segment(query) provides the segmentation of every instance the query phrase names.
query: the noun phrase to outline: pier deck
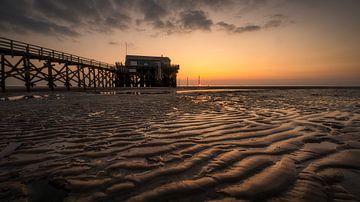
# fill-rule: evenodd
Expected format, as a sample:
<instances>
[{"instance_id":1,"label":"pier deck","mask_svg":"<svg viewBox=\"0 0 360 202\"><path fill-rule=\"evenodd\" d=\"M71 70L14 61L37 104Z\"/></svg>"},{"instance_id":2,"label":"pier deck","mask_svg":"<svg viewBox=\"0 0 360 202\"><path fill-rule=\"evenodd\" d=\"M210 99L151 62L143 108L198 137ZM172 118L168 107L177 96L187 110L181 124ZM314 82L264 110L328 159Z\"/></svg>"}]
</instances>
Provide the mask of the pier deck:
<instances>
[{"instance_id":1,"label":"pier deck","mask_svg":"<svg viewBox=\"0 0 360 202\"><path fill-rule=\"evenodd\" d=\"M10 78L20 81L20 83L24 83L27 91L34 87L40 82L46 82L50 90L54 90L57 85L63 85L69 90L71 86L76 85L79 87L87 88L94 87L115 87L115 73L116 75L115 65L113 65L95 60L43 47L5 38L0 37L0 53L1 57L0 61L1 65L0 84L3 93L6 89L6 80Z\"/></svg>"},{"instance_id":2,"label":"pier deck","mask_svg":"<svg viewBox=\"0 0 360 202\"><path fill-rule=\"evenodd\" d=\"M57 87L64 87L69 91L71 87L84 88L102 88L125 87L176 87L176 75L180 65L171 65L151 66L140 66L112 64L106 63L72 54L22 42L6 38L0 37L0 83L1 91L4 92L9 88L9 80L18 85L24 85L27 91L39 86L43 87L46 86L52 91Z\"/></svg>"}]
</instances>

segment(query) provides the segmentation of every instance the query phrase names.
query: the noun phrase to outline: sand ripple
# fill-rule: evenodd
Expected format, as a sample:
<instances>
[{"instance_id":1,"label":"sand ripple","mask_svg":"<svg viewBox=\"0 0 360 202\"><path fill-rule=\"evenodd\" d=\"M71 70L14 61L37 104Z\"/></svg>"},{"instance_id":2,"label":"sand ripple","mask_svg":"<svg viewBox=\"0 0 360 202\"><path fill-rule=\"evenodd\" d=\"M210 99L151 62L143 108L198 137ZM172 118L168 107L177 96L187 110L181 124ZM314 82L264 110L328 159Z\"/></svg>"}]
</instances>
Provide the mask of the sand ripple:
<instances>
[{"instance_id":1,"label":"sand ripple","mask_svg":"<svg viewBox=\"0 0 360 202\"><path fill-rule=\"evenodd\" d=\"M0 107L0 200L45 200L50 198L60 201L166 201L170 200L195 201L267 200L272 201L327 201L331 200L348 201L359 201L360 171L360 91L356 89L343 89L303 90L292 90L189 92L178 94L95 94L74 92L47 96L41 99L2 101Z\"/></svg>"}]
</instances>

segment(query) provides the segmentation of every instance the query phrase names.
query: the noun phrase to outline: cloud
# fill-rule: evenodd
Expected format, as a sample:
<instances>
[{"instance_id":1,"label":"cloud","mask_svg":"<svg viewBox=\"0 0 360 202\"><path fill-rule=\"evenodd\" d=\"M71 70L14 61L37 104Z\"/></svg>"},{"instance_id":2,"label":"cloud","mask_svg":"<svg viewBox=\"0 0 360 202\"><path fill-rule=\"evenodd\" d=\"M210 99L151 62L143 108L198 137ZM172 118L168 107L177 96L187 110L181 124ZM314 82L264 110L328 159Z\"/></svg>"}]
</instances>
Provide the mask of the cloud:
<instances>
[{"instance_id":1,"label":"cloud","mask_svg":"<svg viewBox=\"0 0 360 202\"><path fill-rule=\"evenodd\" d=\"M282 14L277 14L269 16L265 23L262 25L256 25L252 24L243 26L238 26L221 21L215 24L222 30L224 30L228 32L228 33L239 34L247 32L251 32L258 31L265 29L277 28L281 26L285 26L287 24L292 23L294 22L289 19L289 17Z\"/></svg>"},{"instance_id":2,"label":"cloud","mask_svg":"<svg viewBox=\"0 0 360 202\"><path fill-rule=\"evenodd\" d=\"M66 25L79 28L83 28L95 31L102 32L110 32L115 29L127 29L131 21L131 18L124 7L119 6L123 6L125 1L121 4L110 1L92 0L94 1L82 0L78 0L74 1L68 0L57 1L41 0L33 0L33 11L39 13L45 17L52 20L53 23L62 22Z\"/></svg>"},{"instance_id":3,"label":"cloud","mask_svg":"<svg viewBox=\"0 0 360 202\"><path fill-rule=\"evenodd\" d=\"M64 25L52 22L46 18L40 16L36 16L31 10L25 9L32 6L30 1L24 0L17 1L3 0L0 9L0 24L3 29L1 30L5 31L21 33L35 32L47 34L52 34L57 33L62 35L73 36L79 36L80 34L69 27Z\"/></svg>"},{"instance_id":4,"label":"cloud","mask_svg":"<svg viewBox=\"0 0 360 202\"><path fill-rule=\"evenodd\" d=\"M281 14L277 14L270 16L270 19L264 24L264 28L268 29L269 28L276 28L287 25L287 24L292 23L293 23L288 16Z\"/></svg>"},{"instance_id":5,"label":"cloud","mask_svg":"<svg viewBox=\"0 0 360 202\"><path fill-rule=\"evenodd\" d=\"M261 30L261 27L257 25L246 25L248 26L238 27L234 30L235 33L239 33L250 32L257 31Z\"/></svg>"},{"instance_id":6,"label":"cloud","mask_svg":"<svg viewBox=\"0 0 360 202\"><path fill-rule=\"evenodd\" d=\"M217 25L222 29L230 33L239 34L247 32L251 32L258 31L262 29L263 28L257 25L252 25L240 26L238 27L233 24L229 24L225 22L222 21L217 23Z\"/></svg>"},{"instance_id":7,"label":"cloud","mask_svg":"<svg viewBox=\"0 0 360 202\"><path fill-rule=\"evenodd\" d=\"M53 35L57 37L77 37L85 34L97 32L102 33L110 33L115 31L134 30L149 30L154 33L170 34L181 33L190 33L197 30L204 31L211 31L215 25L228 32L233 33L244 33L283 26L290 21L280 14L272 16L261 26L253 22L248 25L242 26L236 26L228 22L230 11L260 7L268 4L268 0L199 0L195 1L191 0L15 0L2 0L0 10L0 32L20 33L32 33L48 35ZM229 12L223 19L216 19L221 22L215 24L214 20L217 12ZM233 13L236 18L239 13Z\"/></svg>"},{"instance_id":8,"label":"cloud","mask_svg":"<svg viewBox=\"0 0 360 202\"><path fill-rule=\"evenodd\" d=\"M201 0L197 1L181 0L137 0L135 4L141 14L143 15L142 18L136 20L136 25L141 25L145 23L151 25L155 29L162 31L168 34L189 32L197 30L203 30L210 31L213 23L211 19L209 19L204 10L200 9L193 9L198 8L204 5L208 5L210 7L222 5L220 0ZM223 2L230 1L226 0Z\"/></svg>"},{"instance_id":9,"label":"cloud","mask_svg":"<svg viewBox=\"0 0 360 202\"><path fill-rule=\"evenodd\" d=\"M273 28L280 27L282 25L282 21L280 20L271 20L267 22L266 23L264 26L266 28Z\"/></svg>"},{"instance_id":10,"label":"cloud","mask_svg":"<svg viewBox=\"0 0 360 202\"><path fill-rule=\"evenodd\" d=\"M213 22L207 15L204 10L185 10L178 13L174 13L173 15L164 17L160 16L152 17L151 19L139 20L137 22L138 26L145 22L151 25L154 29L167 34L182 33L189 33L198 30L206 31L210 31L213 24Z\"/></svg>"},{"instance_id":11,"label":"cloud","mask_svg":"<svg viewBox=\"0 0 360 202\"><path fill-rule=\"evenodd\" d=\"M141 0L137 2L137 6L141 9L140 10L144 15L144 20L149 21L158 20L162 17L167 15L169 11L162 6L164 4L161 4L154 0Z\"/></svg>"},{"instance_id":12,"label":"cloud","mask_svg":"<svg viewBox=\"0 0 360 202\"><path fill-rule=\"evenodd\" d=\"M189 31L196 30L203 30L210 31L213 24L213 21L210 19L208 19L204 11L200 10L191 10L187 11L184 11L180 13L180 18L178 22L179 22L181 27L185 30Z\"/></svg>"},{"instance_id":13,"label":"cloud","mask_svg":"<svg viewBox=\"0 0 360 202\"><path fill-rule=\"evenodd\" d=\"M117 42L111 41L107 43L110 45L116 46L120 44Z\"/></svg>"},{"instance_id":14,"label":"cloud","mask_svg":"<svg viewBox=\"0 0 360 202\"><path fill-rule=\"evenodd\" d=\"M3 0L0 9L0 26L6 28L1 31L20 33L19 32L27 33L29 32L42 34L60 36L71 36L69 37L80 36L83 31L110 32L116 29L125 29L129 26L131 19L126 12L122 12L121 8L111 1L103 1L95 0L91 1L85 0L78 0L74 1L68 0L57 1L39 0L20 0L16 1L8 0Z\"/></svg>"},{"instance_id":15,"label":"cloud","mask_svg":"<svg viewBox=\"0 0 360 202\"><path fill-rule=\"evenodd\" d=\"M221 10L229 7L233 5L239 1L233 0L184 0L158 0L157 2L162 5L167 9L170 10L183 10L200 9Z\"/></svg>"}]
</instances>

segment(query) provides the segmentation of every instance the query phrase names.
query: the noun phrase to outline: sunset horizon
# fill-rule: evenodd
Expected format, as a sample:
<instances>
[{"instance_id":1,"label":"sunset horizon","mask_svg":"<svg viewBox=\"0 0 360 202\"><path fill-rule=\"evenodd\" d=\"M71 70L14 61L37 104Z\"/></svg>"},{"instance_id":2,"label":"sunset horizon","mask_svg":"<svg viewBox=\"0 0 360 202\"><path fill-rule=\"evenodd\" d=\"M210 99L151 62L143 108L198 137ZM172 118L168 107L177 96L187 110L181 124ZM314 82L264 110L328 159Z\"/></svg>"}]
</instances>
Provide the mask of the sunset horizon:
<instances>
[{"instance_id":1,"label":"sunset horizon","mask_svg":"<svg viewBox=\"0 0 360 202\"><path fill-rule=\"evenodd\" d=\"M197 85L199 75L203 85L319 85L342 86L360 86L360 40L358 36L360 32L359 2L354 0L338 1L296 1L286 0L206 1L177 1L157 0L145 1L80 1L76 3L64 1L21 0L23 1L5 1L1 7L0 22L0 35L4 37L94 59L112 64L116 62L125 62L126 53L134 55L168 56L173 64L179 64L178 82L184 86L188 77L190 85Z\"/></svg>"},{"instance_id":2,"label":"sunset horizon","mask_svg":"<svg viewBox=\"0 0 360 202\"><path fill-rule=\"evenodd\" d=\"M360 201L360 0L1 0L0 13L0 201L66 202L70 201L189 202L269 201L273 202Z\"/></svg>"}]
</instances>

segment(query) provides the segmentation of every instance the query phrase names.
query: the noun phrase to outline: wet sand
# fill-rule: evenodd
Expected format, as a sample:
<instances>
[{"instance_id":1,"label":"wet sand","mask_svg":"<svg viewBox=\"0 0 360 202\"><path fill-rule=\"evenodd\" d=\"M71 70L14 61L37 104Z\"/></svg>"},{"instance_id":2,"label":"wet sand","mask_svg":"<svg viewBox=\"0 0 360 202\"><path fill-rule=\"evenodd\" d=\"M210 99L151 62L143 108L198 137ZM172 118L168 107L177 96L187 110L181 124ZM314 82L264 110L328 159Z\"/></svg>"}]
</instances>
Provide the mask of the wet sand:
<instances>
[{"instance_id":1,"label":"wet sand","mask_svg":"<svg viewBox=\"0 0 360 202\"><path fill-rule=\"evenodd\" d=\"M252 201L256 200L281 201L360 201L360 89L256 89L240 91L189 91L176 94L172 91L127 92L118 94L110 93L58 92L51 94L41 93L34 96L15 97L11 96L0 100L0 201L112 201Z\"/></svg>"}]
</instances>

